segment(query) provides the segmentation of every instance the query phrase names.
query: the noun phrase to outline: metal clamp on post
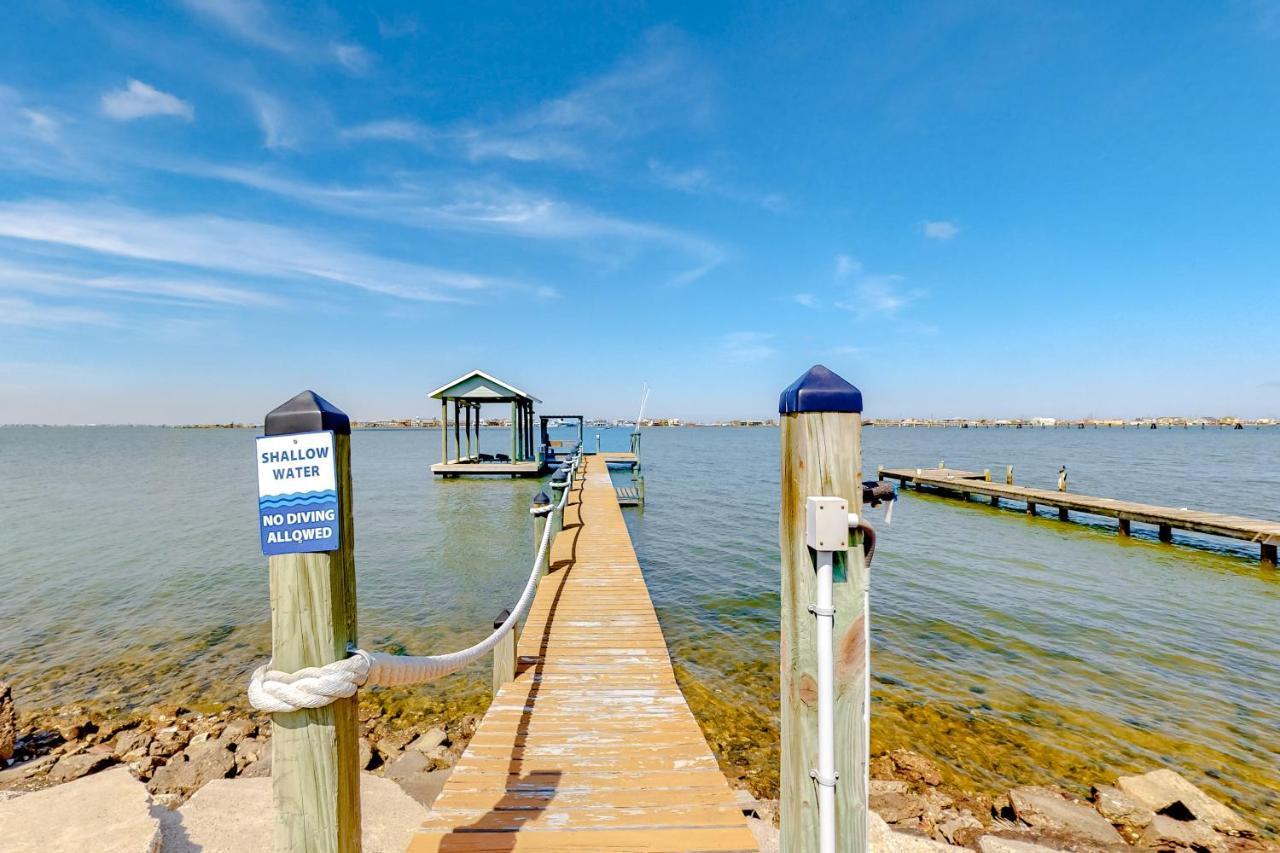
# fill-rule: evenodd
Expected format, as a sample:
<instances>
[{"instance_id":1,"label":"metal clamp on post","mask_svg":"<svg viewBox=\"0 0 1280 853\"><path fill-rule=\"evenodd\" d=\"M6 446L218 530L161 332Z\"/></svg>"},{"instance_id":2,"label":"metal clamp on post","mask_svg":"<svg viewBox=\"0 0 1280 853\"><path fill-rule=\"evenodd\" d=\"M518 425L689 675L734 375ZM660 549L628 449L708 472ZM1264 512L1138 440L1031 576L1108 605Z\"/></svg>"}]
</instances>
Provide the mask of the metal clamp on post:
<instances>
[{"instance_id":1,"label":"metal clamp on post","mask_svg":"<svg viewBox=\"0 0 1280 853\"><path fill-rule=\"evenodd\" d=\"M810 770L810 778L814 780L817 785L834 789L839 779L839 772L834 772L832 777L828 778L823 778L817 770Z\"/></svg>"}]
</instances>

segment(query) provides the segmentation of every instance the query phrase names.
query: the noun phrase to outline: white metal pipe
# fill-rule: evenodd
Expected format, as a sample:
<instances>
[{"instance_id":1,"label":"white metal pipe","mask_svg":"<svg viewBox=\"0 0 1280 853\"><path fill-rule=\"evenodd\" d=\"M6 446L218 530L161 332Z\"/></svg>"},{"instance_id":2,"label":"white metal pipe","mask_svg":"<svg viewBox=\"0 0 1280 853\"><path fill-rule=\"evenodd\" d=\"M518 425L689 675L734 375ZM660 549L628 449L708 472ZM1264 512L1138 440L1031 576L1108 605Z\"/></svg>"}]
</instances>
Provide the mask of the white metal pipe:
<instances>
[{"instance_id":1,"label":"white metal pipe","mask_svg":"<svg viewBox=\"0 0 1280 853\"><path fill-rule=\"evenodd\" d=\"M833 634L834 622L833 595L833 551L816 551L817 567L814 612L816 619L816 630L818 690L818 766L815 778L818 784L818 799L820 842L821 853L834 853L836 832L835 819L835 785L836 781L834 731L834 692Z\"/></svg>"}]
</instances>

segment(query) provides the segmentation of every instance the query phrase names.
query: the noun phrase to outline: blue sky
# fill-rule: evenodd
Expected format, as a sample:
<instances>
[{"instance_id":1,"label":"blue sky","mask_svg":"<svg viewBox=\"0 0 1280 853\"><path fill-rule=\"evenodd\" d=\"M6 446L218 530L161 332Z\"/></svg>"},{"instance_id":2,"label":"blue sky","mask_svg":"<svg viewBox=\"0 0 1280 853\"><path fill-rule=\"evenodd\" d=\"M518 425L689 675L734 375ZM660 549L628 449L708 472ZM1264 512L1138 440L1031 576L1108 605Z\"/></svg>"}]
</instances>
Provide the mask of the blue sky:
<instances>
[{"instance_id":1,"label":"blue sky","mask_svg":"<svg viewBox=\"0 0 1280 853\"><path fill-rule=\"evenodd\" d=\"M423 393L475 366L535 391L552 408L608 415L631 414L647 381L652 414L704 418L770 415L780 389L812 363L823 362L859 385L872 415L1280 414L1280 350L1275 335L1280 234L1280 4L1258 3L574 4L281 3L223 0L101 4L22 0L7 7L0 39L0 422L174 422L252 419L307 386L361 418L434 414Z\"/></svg>"}]
</instances>

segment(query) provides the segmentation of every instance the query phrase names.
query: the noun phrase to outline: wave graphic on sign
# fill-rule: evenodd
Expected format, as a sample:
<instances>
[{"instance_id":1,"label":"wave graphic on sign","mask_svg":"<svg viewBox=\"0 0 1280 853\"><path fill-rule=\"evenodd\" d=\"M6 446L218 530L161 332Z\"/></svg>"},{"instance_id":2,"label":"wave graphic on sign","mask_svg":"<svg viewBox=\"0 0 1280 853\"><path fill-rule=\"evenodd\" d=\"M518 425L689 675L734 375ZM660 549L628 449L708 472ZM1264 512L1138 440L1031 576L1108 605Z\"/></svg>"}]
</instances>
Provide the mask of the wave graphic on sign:
<instances>
[{"instance_id":1,"label":"wave graphic on sign","mask_svg":"<svg viewBox=\"0 0 1280 853\"><path fill-rule=\"evenodd\" d=\"M269 496L260 499L260 509L276 509L284 507L292 507L336 501L336 490L322 490L318 491L289 493Z\"/></svg>"}]
</instances>

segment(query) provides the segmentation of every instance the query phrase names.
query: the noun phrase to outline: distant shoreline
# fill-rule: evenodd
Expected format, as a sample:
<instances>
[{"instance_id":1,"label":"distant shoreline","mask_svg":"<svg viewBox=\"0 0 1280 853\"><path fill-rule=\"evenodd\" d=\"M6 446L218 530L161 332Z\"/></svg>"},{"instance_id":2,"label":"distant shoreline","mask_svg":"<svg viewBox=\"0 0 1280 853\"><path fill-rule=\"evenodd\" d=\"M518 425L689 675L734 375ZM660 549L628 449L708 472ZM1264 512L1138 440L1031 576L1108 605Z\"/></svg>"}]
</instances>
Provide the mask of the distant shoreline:
<instances>
[{"instance_id":1,"label":"distant shoreline","mask_svg":"<svg viewBox=\"0 0 1280 853\"><path fill-rule=\"evenodd\" d=\"M864 420L863 427L888 428L980 429L1254 429L1280 427L1280 418L1239 419L1231 418L1140 417L1131 419L1065 419L1043 418L1019 419L927 419L913 418L891 419L879 418ZM262 429L262 424L229 422L225 423L162 424L68 424L22 423L0 424L0 428L38 427L49 428L84 428L153 427L171 429ZM739 420L700 422L673 419L643 422L642 429L667 428L777 428L777 420ZM440 421L432 419L401 419L381 421L352 421L352 428L358 430L439 430ZM632 422L611 421L606 423L587 423L586 429L635 428ZM509 429L509 424L499 419L483 423L484 428Z\"/></svg>"},{"instance_id":2,"label":"distant shoreline","mask_svg":"<svg viewBox=\"0 0 1280 853\"><path fill-rule=\"evenodd\" d=\"M912 418L876 418L863 421L863 427L914 429L1259 429L1280 427L1280 418L1245 419L1225 418L1152 418L1064 420L1048 418L1018 419L957 419L935 420ZM228 423L224 424L0 424L0 428L38 427L53 429L140 427L170 429L263 429L261 424ZM740 420L699 422L695 421L645 421L643 429L730 428L741 429L778 427L777 420ZM439 420L376 420L352 421L351 428L359 430L422 429L440 429ZM585 429L634 429L636 424L611 422L606 424L588 424ZM510 429L509 425L499 420L483 424L485 429Z\"/></svg>"}]
</instances>

